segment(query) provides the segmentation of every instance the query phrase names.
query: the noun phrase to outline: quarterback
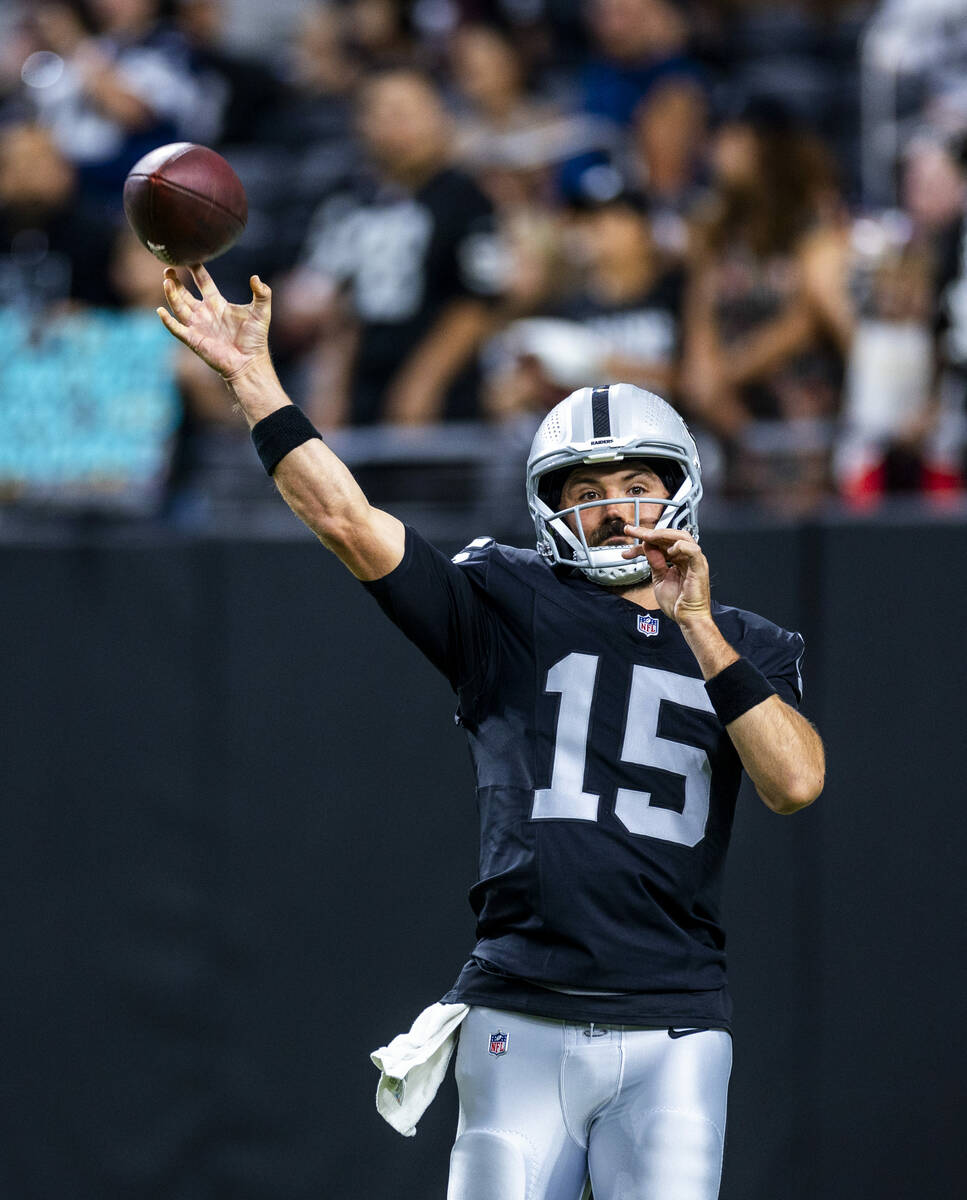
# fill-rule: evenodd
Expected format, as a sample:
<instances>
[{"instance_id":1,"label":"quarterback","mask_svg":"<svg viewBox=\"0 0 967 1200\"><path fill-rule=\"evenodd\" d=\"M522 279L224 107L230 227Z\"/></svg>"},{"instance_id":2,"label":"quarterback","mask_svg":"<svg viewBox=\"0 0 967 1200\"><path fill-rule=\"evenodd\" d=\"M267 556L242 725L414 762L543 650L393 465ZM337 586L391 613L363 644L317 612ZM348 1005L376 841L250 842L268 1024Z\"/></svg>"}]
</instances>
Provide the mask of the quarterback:
<instances>
[{"instance_id":1,"label":"quarterback","mask_svg":"<svg viewBox=\"0 0 967 1200\"><path fill-rule=\"evenodd\" d=\"M802 639L751 613L711 601L708 563L695 538L702 479L695 444L680 417L659 397L627 384L580 388L548 413L535 436L527 467L527 500L536 527L537 551L511 548L481 536L450 560L396 518L371 506L349 472L282 390L268 357L270 291L254 276L250 305L227 304L204 268L195 267L198 296L165 271L165 326L223 376L249 424L258 454L289 506L366 587L384 611L451 682L474 762L481 834L479 879L470 892L478 933L473 952L439 1007L459 1021L456 1071L461 1107L450 1169L449 1200L578 1200L590 1185L596 1200L714 1200L719 1191L731 1057L730 1012L719 901L724 863L743 768L768 808L785 815L809 805L823 789L824 757L820 738L800 712Z\"/></svg>"}]
</instances>

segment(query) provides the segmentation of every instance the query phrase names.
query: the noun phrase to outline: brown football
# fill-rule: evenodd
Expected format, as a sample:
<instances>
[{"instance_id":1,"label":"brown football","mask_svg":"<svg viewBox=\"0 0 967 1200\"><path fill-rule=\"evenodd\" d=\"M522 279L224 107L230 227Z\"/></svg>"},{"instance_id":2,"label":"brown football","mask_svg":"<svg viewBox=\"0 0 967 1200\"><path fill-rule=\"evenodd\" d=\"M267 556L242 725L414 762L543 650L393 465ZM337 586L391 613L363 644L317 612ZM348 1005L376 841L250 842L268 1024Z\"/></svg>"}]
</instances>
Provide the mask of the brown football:
<instances>
[{"instance_id":1,"label":"brown football","mask_svg":"<svg viewBox=\"0 0 967 1200\"><path fill-rule=\"evenodd\" d=\"M165 264L176 266L208 261L229 249L243 232L248 214L245 191L236 173L222 156L207 147L190 143L173 143L156 148L137 162L126 177L123 193L124 209L129 222L142 243Z\"/></svg>"}]
</instances>

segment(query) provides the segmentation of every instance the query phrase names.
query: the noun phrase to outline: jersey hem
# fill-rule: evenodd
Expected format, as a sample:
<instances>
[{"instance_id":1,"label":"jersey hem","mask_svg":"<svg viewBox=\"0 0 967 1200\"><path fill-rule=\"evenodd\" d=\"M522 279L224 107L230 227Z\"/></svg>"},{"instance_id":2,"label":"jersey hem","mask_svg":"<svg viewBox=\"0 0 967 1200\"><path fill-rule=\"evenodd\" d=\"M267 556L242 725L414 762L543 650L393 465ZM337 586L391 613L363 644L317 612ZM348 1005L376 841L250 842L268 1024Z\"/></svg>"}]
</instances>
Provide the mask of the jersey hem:
<instances>
[{"instance_id":1,"label":"jersey hem","mask_svg":"<svg viewBox=\"0 0 967 1200\"><path fill-rule=\"evenodd\" d=\"M499 995L479 993L472 989L454 988L441 998L441 1003L460 1003L510 1011L573 1023L587 1021L615 1027L641 1026L659 1029L678 1028L721 1030L731 1034L731 1022L698 1017L694 1013L680 1012L670 1014L641 1011L637 1013L622 1013L617 1018L581 1005L557 1005L541 996Z\"/></svg>"}]
</instances>

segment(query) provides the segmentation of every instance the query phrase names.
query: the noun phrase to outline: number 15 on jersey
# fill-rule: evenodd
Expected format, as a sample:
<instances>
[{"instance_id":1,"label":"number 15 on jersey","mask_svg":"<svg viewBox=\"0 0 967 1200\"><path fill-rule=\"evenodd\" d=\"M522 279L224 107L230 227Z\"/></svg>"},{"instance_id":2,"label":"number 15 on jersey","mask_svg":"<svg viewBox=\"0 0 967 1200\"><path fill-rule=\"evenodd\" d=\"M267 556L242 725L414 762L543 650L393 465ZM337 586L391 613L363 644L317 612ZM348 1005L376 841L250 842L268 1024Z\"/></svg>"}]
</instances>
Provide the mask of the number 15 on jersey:
<instances>
[{"instance_id":1,"label":"number 15 on jersey","mask_svg":"<svg viewBox=\"0 0 967 1200\"><path fill-rule=\"evenodd\" d=\"M621 754L622 762L655 769L683 781L684 801L680 811L652 803L656 784L649 790L617 789L614 811L617 819L630 833L692 847L703 839L708 818L711 789L711 766L707 750L659 734L659 720L663 703L714 714L702 680L638 664L633 669ZM535 790L531 818L597 821L600 796L584 790L588 736L599 667L599 656L573 652L550 668L544 691L560 695L550 787ZM710 729L708 750L713 750L716 739Z\"/></svg>"}]
</instances>

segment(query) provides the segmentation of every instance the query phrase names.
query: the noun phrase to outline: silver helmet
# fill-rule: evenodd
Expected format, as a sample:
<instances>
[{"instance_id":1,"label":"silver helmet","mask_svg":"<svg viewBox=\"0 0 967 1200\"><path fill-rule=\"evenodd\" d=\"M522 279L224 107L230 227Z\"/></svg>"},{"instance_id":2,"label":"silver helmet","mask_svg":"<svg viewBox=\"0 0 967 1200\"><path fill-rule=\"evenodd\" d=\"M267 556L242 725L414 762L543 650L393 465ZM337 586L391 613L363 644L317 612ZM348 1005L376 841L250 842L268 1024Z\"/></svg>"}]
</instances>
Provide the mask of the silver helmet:
<instances>
[{"instance_id":1,"label":"silver helmet","mask_svg":"<svg viewBox=\"0 0 967 1200\"><path fill-rule=\"evenodd\" d=\"M581 388L556 405L545 417L535 435L528 458L526 480L528 506L535 524L538 551L551 562L578 568L588 579L606 586L625 586L650 579L650 568L644 554L631 559L621 557L626 545L589 547L580 515L584 509L615 503L607 499L584 502L561 509L560 502L565 477L576 465L614 462L632 458L646 458L666 484L669 497L645 496L629 498L628 524L640 524L640 505L663 505L657 528L683 529L698 537L697 505L702 495L701 471L697 447L682 418L660 397L630 384L618 383L607 386Z\"/></svg>"}]
</instances>

